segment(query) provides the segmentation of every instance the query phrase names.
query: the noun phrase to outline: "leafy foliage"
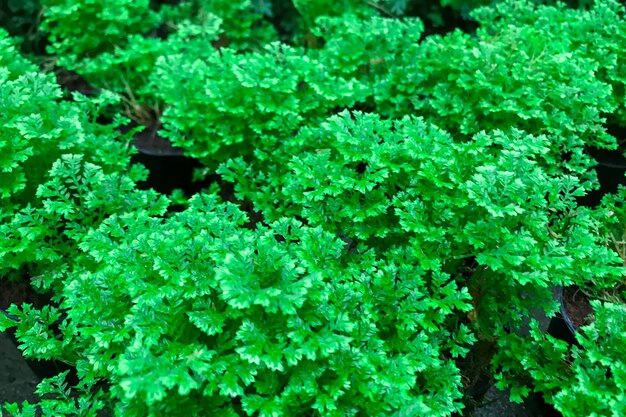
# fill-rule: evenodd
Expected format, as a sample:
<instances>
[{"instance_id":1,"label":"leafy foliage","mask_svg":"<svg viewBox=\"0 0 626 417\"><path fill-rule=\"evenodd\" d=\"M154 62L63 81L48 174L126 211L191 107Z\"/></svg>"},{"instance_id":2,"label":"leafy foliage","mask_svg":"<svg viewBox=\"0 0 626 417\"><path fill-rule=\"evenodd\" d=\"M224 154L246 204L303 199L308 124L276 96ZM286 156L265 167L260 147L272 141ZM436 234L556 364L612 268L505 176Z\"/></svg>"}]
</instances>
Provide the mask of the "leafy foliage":
<instances>
[{"instance_id":1,"label":"leafy foliage","mask_svg":"<svg viewBox=\"0 0 626 417\"><path fill-rule=\"evenodd\" d=\"M50 179L38 187L37 193L41 206L35 207L29 205L15 214L13 218L5 224L0 225L0 230L5 237L0 247L0 259L4 268L19 269L23 264L36 263L40 268L45 265L38 285L47 290L67 267L67 259L76 255L78 242L90 228L97 227L107 216L142 209L152 214L163 214L167 206L167 199L157 196L154 191L136 191L134 180L142 178L143 170L134 170L126 175L119 173L105 174L99 166L89 163L84 163L81 155L66 154L54 163L49 172Z\"/></svg>"},{"instance_id":2,"label":"leafy foliage","mask_svg":"<svg viewBox=\"0 0 626 417\"><path fill-rule=\"evenodd\" d=\"M294 134L306 121L315 120L337 105L354 103L351 93L356 87L326 73L322 64L303 55L301 50L278 44L269 44L263 53L236 54L231 51L216 52L205 61L189 60L189 56L181 55L159 59L153 86L159 85L161 98L176 104L165 110L163 119L168 135L176 145L186 148L191 155L204 159L209 167L236 155L249 154L256 148L258 153L273 149L280 140ZM182 83L188 86L182 96L178 86ZM343 94L335 92L338 86L343 86ZM250 114L255 114L255 118L249 119Z\"/></svg>"},{"instance_id":3,"label":"leafy foliage","mask_svg":"<svg viewBox=\"0 0 626 417\"><path fill-rule=\"evenodd\" d=\"M104 409L105 403L102 398L104 393L101 391L92 392L93 387L86 384L72 388L65 380L68 370L54 377L45 379L37 387L36 393L43 398L39 404L30 404L27 402L20 404L14 403L6 405L5 410L13 417L32 417L37 415L67 417L74 416L83 416L88 417L97 416L99 411ZM79 393L78 399L75 393Z\"/></svg>"},{"instance_id":4,"label":"leafy foliage","mask_svg":"<svg viewBox=\"0 0 626 417\"><path fill-rule=\"evenodd\" d=\"M500 132L476 134L471 142L456 144L450 135L420 119L382 120L376 115L345 113L331 118L317 128L303 130L297 143L311 144L315 148L293 157L269 182L263 176L248 186L245 180L251 176L245 165L235 162L221 172L237 184L236 190L262 210L266 218L273 219L289 213L365 247L387 248L408 245L417 253L421 265L447 264L454 272L462 259L475 259L480 267L467 286L481 286L482 298L476 301L480 316L493 322L483 330L521 325L520 319L532 303L554 310L547 288L557 283L584 282L575 271L586 271L600 287L610 287L621 273L617 256L601 244L601 236L591 227L594 223L590 213L575 210L574 198L585 192L574 176L554 175L545 168L550 142L547 136L534 137L518 131L507 134ZM513 300L504 309L500 301L504 298Z\"/></svg>"},{"instance_id":5,"label":"leafy foliage","mask_svg":"<svg viewBox=\"0 0 626 417\"><path fill-rule=\"evenodd\" d=\"M623 317L626 312L625 304L602 303L598 301L592 301L595 312L595 321L590 325L583 328L581 333L576 336L581 348L575 348L572 366L572 376L555 396L554 400L556 408L566 416L583 415L598 415L617 416L626 412L623 400L625 394L624 389L624 379L626 375L626 364L623 358L623 353L626 348L625 330Z\"/></svg>"},{"instance_id":6,"label":"leafy foliage","mask_svg":"<svg viewBox=\"0 0 626 417\"><path fill-rule=\"evenodd\" d=\"M150 31L157 22L155 13L150 10L149 0L130 1L126 0L116 0L112 2L103 2L96 0L71 1L67 0L43 0L42 5L46 7L43 28L48 32L52 47L52 51L69 60L76 59L86 56L110 51L125 41L132 34L141 34Z\"/></svg>"},{"instance_id":7,"label":"leafy foliage","mask_svg":"<svg viewBox=\"0 0 626 417\"><path fill-rule=\"evenodd\" d=\"M166 413L173 415L207 412L218 415L254 414L265 415L300 415L309 411L317 415L387 415L416 407L433 415L446 415L460 408L460 373L452 362L441 357L458 356L473 339L465 326L452 326L450 333L441 331L440 326L452 319L453 311L469 309L469 293L457 290L447 274L408 266L407 254L378 260L374 252L358 257L344 257L343 242L319 228L308 228L288 218L252 231L241 228L247 216L232 205L219 203L215 195L194 196L188 209L164 221L144 212L111 217L87 233L80 245L86 256L65 280L63 308L67 313L59 343L65 357L75 357L80 377L92 382L102 378L110 382L116 413L129 416ZM18 324L18 334L26 323Z\"/></svg>"},{"instance_id":8,"label":"leafy foliage","mask_svg":"<svg viewBox=\"0 0 626 417\"><path fill-rule=\"evenodd\" d=\"M5 32L0 30L0 80L0 102L3 110L0 114L0 160L2 165L0 188L0 218L11 214L13 210L34 201L35 191L56 159L63 153L77 152L102 165L108 170L118 169L128 163L129 154L123 141L112 139L116 125L102 126L93 124L100 108L114 101L115 97L110 94L104 94L93 100L77 95L75 103L59 102L62 92L51 75L40 73L34 65L20 56Z\"/></svg>"},{"instance_id":9,"label":"leafy foliage","mask_svg":"<svg viewBox=\"0 0 626 417\"><path fill-rule=\"evenodd\" d=\"M492 8L486 8L475 11L474 15L481 24L482 30L496 34L505 31L507 27L513 25L519 28L540 28L543 33L559 33L559 43L567 41L569 50L582 58L591 60L600 66L592 72L594 77L612 87L610 98L602 99L617 107L614 112L606 108L600 111L612 114L613 119L623 125L625 112L624 105L625 77L623 68L626 55L624 48L624 39L626 35L625 8L620 2L614 0L598 1L588 10L574 10L566 8L562 3L552 6L539 6L530 1L505 1ZM566 93L569 104L573 94ZM542 51L549 55L549 47Z\"/></svg>"},{"instance_id":10,"label":"leafy foliage","mask_svg":"<svg viewBox=\"0 0 626 417\"><path fill-rule=\"evenodd\" d=\"M269 23L263 20L264 16L262 6L259 1L245 0L232 1L226 0L193 0L199 10L191 16L213 16L217 17L221 20L222 24L220 36L220 43L225 44L232 48L239 50L244 50L262 47L264 43L269 42L276 39L276 34ZM190 21L199 19L192 19L190 15Z\"/></svg>"},{"instance_id":11,"label":"leafy foliage","mask_svg":"<svg viewBox=\"0 0 626 417\"><path fill-rule=\"evenodd\" d=\"M561 166L578 173L588 170L589 162L583 151L584 146L615 147L615 140L602 129L603 115L616 109L611 97L611 87L594 75L605 61L592 59L581 52L562 25L546 29L544 24L504 24L496 31L487 26L479 29L476 37L458 31L445 37L431 36L410 54L399 56L399 62L391 68L384 82L377 83L376 100L379 110L394 116L411 112L419 114L455 135L461 135L467 138L483 129L503 129L518 128L532 134L547 134L555 139L550 148L556 157L550 161L550 166ZM564 161L563 153L568 153L568 160Z\"/></svg>"},{"instance_id":12,"label":"leafy foliage","mask_svg":"<svg viewBox=\"0 0 626 417\"><path fill-rule=\"evenodd\" d=\"M128 167L130 154L125 138L115 133L115 128L124 121L120 118L113 125L103 126L94 123L100 108L116 100L115 95L104 93L93 100L76 94L73 102L59 101L63 93L50 75L40 73L33 64L21 57L4 32L1 32L2 62L0 96L3 110L0 116L0 158L2 162L0 197L0 228L4 237L0 246L0 270L4 274L12 273L36 262L41 264L36 269L42 270L42 264L52 262L63 266L76 250L68 248L62 230L67 221L71 228L87 228L103 214L96 207L105 205L113 213L121 209L120 201L126 201L125 191L130 189L127 178L122 190L117 188L123 181L119 174ZM137 180L146 175L142 169L134 169L132 176ZM64 158L72 166L67 166L58 158L73 152L79 156ZM83 159L90 169L83 173L78 166ZM46 181L50 170L53 177L50 182ZM122 192L113 200L110 195ZM88 205L93 212L84 212ZM98 197L90 195L93 190Z\"/></svg>"},{"instance_id":13,"label":"leafy foliage","mask_svg":"<svg viewBox=\"0 0 626 417\"><path fill-rule=\"evenodd\" d=\"M433 20L449 6L464 15L484 1L442 1L438 4L402 1L147 1L45 0L42 28L49 36L49 51L58 66L77 72L103 91L95 97L63 96L53 77L20 55L6 32L0 31L0 235L0 273L10 279L27 277L35 288L51 292L50 306L14 305L0 319L0 329L14 327L25 357L61 360L76 367L80 383L70 388L61 375L40 384L41 404L4 405L13 415L94 415L103 408L124 416L166 415L267 416L448 416L463 409L465 370L458 365L478 338L496 346L492 364L499 387L511 387L514 400L540 390L565 413L587 416L622 398L620 304L596 304L597 322L580 335L578 351L541 332L529 315L536 308L553 315L557 307L550 290L557 285L592 286L600 295L623 282L623 262L606 239L607 233L623 226L623 190L595 211L576 206L576 199L598 185L586 147L616 148L616 139L605 131L605 118L622 122L624 86L621 65L624 9L615 0L600 0L587 10L506 0L472 12L479 30L424 37L426 23L412 16L427 10ZM137 122L160 127L160 133L205 165L202 172L220 180L186 202L179 192L173 200L137 187L148 172L130 165L129 137L116 132L128 120L118 116L107 126L99 122L122 108Z\"/></svg>"}]
</instances>

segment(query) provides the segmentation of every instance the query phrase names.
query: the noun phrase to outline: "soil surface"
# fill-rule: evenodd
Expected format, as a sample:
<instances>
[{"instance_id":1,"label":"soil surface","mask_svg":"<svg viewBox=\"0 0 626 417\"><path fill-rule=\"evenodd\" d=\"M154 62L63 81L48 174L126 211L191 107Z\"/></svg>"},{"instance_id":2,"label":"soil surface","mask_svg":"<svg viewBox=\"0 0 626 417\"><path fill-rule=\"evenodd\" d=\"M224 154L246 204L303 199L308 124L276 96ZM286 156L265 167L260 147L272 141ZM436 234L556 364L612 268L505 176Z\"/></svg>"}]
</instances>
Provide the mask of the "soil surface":
<instances>
[{"instance_id":1,"label":"soil surface","mask_svg":"<svg viewBox=\"0 0 626 417\"><path fill-rule=\"evenodd\" d=\"M593 309L586 295L574 286L573 286L563 288L562 299L562 313L567 324L568 322L568 327L574 327L570 330L578 331L579 328L592 322L593 318Z\"/></svg>"},{"instance_id":2,"label":"soil surface","mask_svg":"<svg viewBox=\"0 0 626 417\"><path fill-rule=\"evenodd\" d=\"M521 404L512 403L509 399L509 392L499 390L492 385L486 393L483 400L482 405L473 410L470 414L471 417L544 417L545 415L532 400Z\"/></svg>"},{"instance_id":3,"label":"soil surface","mask_svg":"<svg viewBox=\"0 0 626 417\"><path fill-rule=\"evenodd\" d=\"M11 281L2 279L4 280L0 280L0 309L5 310L12 304L15 304L19 306L23 303L28 303L37 307L41 307L49 303L50 300L48 296L35 292L26 280L16 281Z\"/></svg>"}]
</instances>

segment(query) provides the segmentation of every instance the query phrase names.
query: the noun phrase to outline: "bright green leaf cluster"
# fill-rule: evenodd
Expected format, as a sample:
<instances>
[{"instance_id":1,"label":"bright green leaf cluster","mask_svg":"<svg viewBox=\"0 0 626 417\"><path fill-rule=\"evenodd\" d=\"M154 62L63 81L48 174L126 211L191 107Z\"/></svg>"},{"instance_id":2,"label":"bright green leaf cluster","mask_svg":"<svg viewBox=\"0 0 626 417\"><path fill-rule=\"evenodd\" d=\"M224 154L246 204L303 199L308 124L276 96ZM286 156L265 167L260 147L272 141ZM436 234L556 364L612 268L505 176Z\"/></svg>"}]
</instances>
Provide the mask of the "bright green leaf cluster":
<instances>
[{"instance_id":1,"label":"bright green leaf cluster","mask_svg":"<svg viewBox=\"0 0 626 417\"><path fill-rule=\"evenodd\" d=\"M575 348L572 366L572 375L569 381L562 385L560 390L554 397L555 407L565 416L588 415L595 415L618 416L626 413L625 402L626 364L623 353L626 349L626 328L623 318L626 313L626 308L624 304L602 303L598 301L592 301L595 312L595 320L592 324L581 329L581 333L576 337L580 344L580 348Z\"/></svg>"},{"instance_id":2,"label":"bright green leaf cluster","mask_svg":"<svg viewBox=\"0 0 626 417\"><path fill-rule=\"evenodd\" d=\"M460 408L460 374L454 363L443 357L461 355L473 338L463 326L442 333L441 327L457 311L468 311L469 293L459 290L448 274L409 266L410 254L397 253L392 259L377 259L374 253L346 257L342 242L327 232L285 219L251 231L241 227L247 217L233 205L220 203L215 195L194 196L188 209L164 221L144 213L111 217L86 235L80 246L85 255L82 265L70 273L65 285L63 306L72 325L63 332L69 356L77 356L78 370L89 380L101 378L110 381L117 414L128 416L152 414L185 415L196 413L247 415L302 415L307 412L330 416L359 415L383 416L418 405L433 415L446 415Z\"/></svg>"},{"instance_id":3,"label":"bright green leaf cluster","mask_svg":"<svg viewBox=\"0 0 626 417\"><path fill-rule=\"evenodd\" d=\"M48 32L51 43L51 51L71 61L87 56L112 51L115 47L122 46L131 34L142 34L148 32L154 28L157 22L156 13L151 10L149 0L115 0L111 2L104 2L97 0L43 0L42 4L45 8L45 14L43 22L43 29Z\"/></svg>"},{"instance_id":4,"label":"bright green leaf cluster","mask_svg":"<svg viewBox=\"0 0 626 417\"><path fill-rule=\"evenodd\" d=\"M62 375L41 383L41 410L49 415L94 414L105 407L122 416L168 415L263 416L448 416L463 409L464 370L458 366L476 340L491 341L496 349L492 364L500 387L512 386L512 398L521 399L534 389L571 414L590 414L621 398L620 381L618 305L596 305L599 320L579 338L582 347L569 363L566 345L542 333L528 314L537 309L554 314L553 286L574 284L606 290L623 281L622 261L605 236L621 224L623 191L596 211L576 206L576 199L597 185L586 147L614 148L617 142L605 129L606 116L621 123L623 108L623 7L613 0L599 0L589 11L508 1L474 11L478 32L427 36L422 19L395 17L426 8L421 2L191 0L165 5L158 1L44 0L43 24L57 65L82 75L97 88L111 88L94 97L64 96L53 78L22 57L3 30L0 39L0 273L12 279L27 276L34 287L51 292L51 306L12 306L0 319L0 328L14 327L26 357L61 360L77 366L79 399L72 398ZM136 188L147 172L129 165L128 138L116 132L128 120L118 117L108 126L96 121L123 109L138 123L162 127L160 133L206 166L202 171L220 178L210 189L191 198L177 213L164 196ZM479 2L441 0L464 14ZM33 415L35 405L3 407L14 415Z\"/></svg>"},{"instance_id":5,"label":"bright green leaf cluster","mask_svg":"<svg viewBox=\"0 0 626 417\"><path fill-rule=\"evenodd\" d=\"M48 173L49 180L40 185L37 190L38 204L28 205L15 213L12 219L0 225L0 230L4 237L0 247L0 260L3 271L17 270L26 265L37 265L36 270L39 274L38 286L45 289L60 285L58 279L68 268L67 259L76 256L77 246L86 232L97 226L110 215L142 210L155 215L164 213L168 204L167 198L158 195L153 191L137 191L134 179L140 179L144 171L135 169L127 174L119 173L105 174L100 166L83 161L83 156L66 154L54 163Z\"/></svg>"},{"instance_id":6,"label":"bright green leaf cluster","mask_svg":"<svg viewBox=\"0 0 626 417\"><path fill-rule=\"evenodd\" d=\"M209 166L213 166L230 158L241 155L250 155L253 151L263 159L263 154L276 148L277 144L295 134L300 127L324 116L334 107L352 105L363 88L354 83L328 74L322 62L305 56L301 49L274 43L257 53L238 54L230 50L216 51L204 60L199 60L192 55L184 54L160 57L151 86L158 89L160 98L173 104L164 111L163 118L167 135L175 144L184 148L192 155L202 159ZM187 86L183 92L179 89L182 84Z\"/></svg>"},{"instance_id":7,"label":"bright green leaf cluster","mask_svg":"<svg viewBox=\"0 0 626 417\"><path fill-rule=\"evenodd\" d=\"M86 155L91 160L100 164L107 170L118 169L128 163L129 154L124 143L115 139L115 125L101 126L92 123L97 116L100 108L116 100L112 94L104 94L96 99L90 100L81 96L75 96L76 103L60 102L62 92L51 75L39 73L35 65L20 56L5 31L0 30L0 114L0 200L0 218L10 215L12 211L34 201L36 188L42 183L53 162L62 154L74 152Z\"/></svg>"},{"instance_id":8,"label":"bright green leaf cluster","mask_svg":"<svg viewBox=\"0 0 626 417\"><path fill-rule=\"evenodd\" d=\"M626 38L626 10L621 2L613 0L598 1L588 10L575 10L566 8L562 3L552 6L539 6L528 0L522 1L505 1L492 8L483 8L473 12L474 17L480 22L482 31L496 36L507 32L512 25L523 30L530 28L540 28L544 34L559 33L557 43L568 44L567 49L576 56L598 63L598 67L590 71L590 75L611 86L610 96L603 99L609 107L618 107L613 111L604 108L600 111L610 114L611 120L622 125L626 124L626 109L624 105L624 97L626 78L625 70L626 50L623 43ZM581 80L576 79L571 91L561 90L567 97L566 104L586 99L576 87L580 88ZM560 76L569 77L565 63L560 63ZM579 127L588 128L581 117L578 123ZM550 46L541 49L545 55L549 55ZM573 82L575 78L566 78ZM587 100L593 97L587 95ZM552 59L558 59L555 55Z\"/></svg>"}]
</instances>

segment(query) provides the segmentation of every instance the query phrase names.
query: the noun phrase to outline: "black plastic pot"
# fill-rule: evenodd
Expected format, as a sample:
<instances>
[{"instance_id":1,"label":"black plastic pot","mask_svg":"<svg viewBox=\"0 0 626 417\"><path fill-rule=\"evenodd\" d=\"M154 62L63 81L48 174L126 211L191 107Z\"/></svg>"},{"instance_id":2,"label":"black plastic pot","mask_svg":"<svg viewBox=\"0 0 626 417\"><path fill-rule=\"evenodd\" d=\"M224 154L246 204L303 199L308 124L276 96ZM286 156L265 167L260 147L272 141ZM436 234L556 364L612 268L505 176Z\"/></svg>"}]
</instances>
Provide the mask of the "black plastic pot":
<instances>
[{"instance_id":1,"label":"black plastic pot","mask_svg":"<svg viewBox=\"0 0 626 417\"><path fill-rule=\"evenodd\" d=\"M577 344L574 334L567 325L562 313L559 312L556 316L551 319L550 325L548 329L548 334L558 339L566 342L569 344Z\"/></svg>"},{"instance_id":2,"label":"black plastic pot","mask_svg":"<svg viewBox=\"0 0 626 417\"><path fill-rule=\"evenodd\" d=\"M153 125L136 134L133 144L138 151L132 158L132 162L144 165L149 171L149 176L147 180L138 184L139 188L146 189L152 189L164 194L169 194L176 189L181 189L186 195L190 196L200 191L207 186L207 182L193 182L193 173L196 168L201 168L202 164L197 160L183 155L183 150L172 146L169 140L158 135L158 125Z\"/></svg>"},{"instance_id":3,"label":"black plastic pot","mask_svg":"<svg viewBox=\"0 0 626 417\"><path fill-rule=\"evenodd\" d=\"M182 156L184 152L181 148L174 147L169 140L159 135L157 130L161 127L157 124L152 125L154 126L147 127L143 130L135 134L134 137L133 145L141 154L153 156Z\"/></svg>"},{"instance_id":4,"label":"black plastic pot","mask_svg":"<svg viewBox=\"0 0 626 417\"><path fill-rule=\"evenodd\" d=\"M19 321L18 320L17 316L14 315L9 313L3 309L0 309L0 314L4 314L3 315L11 320L15 321Z\"/></svg>"},{"instance_id":5,"label":"black plastic pot","mask_svg":"<svg viewBox=\"0 0 626 417\"><path fill-rule=\"evenodd\" d=\"M620 185L626 185L626 158L621 150L615 150L611 151L598 149L589 150L589 152L597 162L595 169L600 185L600 189L589 192L583 197L577 199L578 204L587 207L594 207L600 204L602 197L610 193L615 193Z\"/></svg>"},{"instance_id":6,"label":"black plastic pot","mask_svg":"<svg viewBox=\"0 0 626 417\"><path fill-rule=\"evenodd\" d=\"M578 331L578 327L573 323L571 318L566 308L564 299L563 294L563 287L559 287L559 293L560 313L563 320L566 326L572 335L575 335Z\"/></svg>"},{"instance_id":7,"label":"black plastic pot","mask_svg":"<svg viewBox=\"0 0 626 417\"><path fill-rule=\"evenodd\" d=\"M560 307L560 311L558 315L551 320L550 326L548 332L550 335L573 345L579 345L575 336L579 330L581 320L593 312L590 305L583 294L579 292L578 287L573 286L565 288L560 287L556 290ZM568 300L572 298L575 299L579 317L574 318L568 309Z\"/></svg>"},{"instance_id":8,"label":"black plastic pot","mask_svg":"<svg viewBox=\"0 0 626 417\"><path fill-rule=\"evenodd\" d=\"M75 367L62 361L54 360L37 360L25 358L23 359L33 372L39 379L50 378L55 376L62 372L69 371L66 380L70 385L76 385L79 381ZM17 348L20 344L18 340L17 340L15 328L11 328L6 331L7 335ZM19 318L0 308L0 314L2 314L6 317L17 322ZM62 319L59 319L58 321L59 325Z\"/></svg>"},{"instance_id":9,"label":"black plastic pot","mask_svg":"<svg viewBox=\"0 0 626 417\"><path fill-rule=\"evenodd\" d=\"M581 327L590 323L589 317L593 317L594 311L586 295L576 286L572 286L568 287L562 288L561 300L561 313L568 328L573 334L577 333ZM567 307L568 304L572 308L576 309L574 317Z\"/></svg>"}]
</instances>

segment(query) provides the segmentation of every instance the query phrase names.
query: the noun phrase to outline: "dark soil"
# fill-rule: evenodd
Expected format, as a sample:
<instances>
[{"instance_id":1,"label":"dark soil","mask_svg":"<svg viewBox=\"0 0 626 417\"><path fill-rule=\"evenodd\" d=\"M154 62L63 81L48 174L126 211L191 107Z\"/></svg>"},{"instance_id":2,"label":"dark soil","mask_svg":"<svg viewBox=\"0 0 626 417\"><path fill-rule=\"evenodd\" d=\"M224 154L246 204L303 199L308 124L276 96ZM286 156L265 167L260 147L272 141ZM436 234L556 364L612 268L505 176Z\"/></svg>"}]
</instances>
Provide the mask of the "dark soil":
<instances>
[{"instance_id":1,"label":"dark soil","mask_svg":"<svg viewBox=\"0 0 626 417\"><path fill-rule=\"evenodd\" d=\"M95 95L100 93L100 89L94 87L87 82L85 78L73 71L70 71L63 68L57 68L55 72L57 83L63 87L63 91L67 93L76 92L86 95Z\"/></svg>"},{"instance_id":2,"label":"dark soil","mask_svg":"<svg viewBox=\"0 0 626 417\"><path fill-rule=\"evenodd\" d=\"M571 286L563 288L562 299L562 314L566 322L569 322L574 331L578 331L583 326L589 324L593 321L593 309L586 295L579 290L578 287Z\"/></svg>"},{"instance_id":3,"label":"dark soil","mask_svg":"<svg viewBox=\"0 0 626 417\"><path fill-rule=\"evenodd\" d=\"M47 296L36 292L31 288L30 283L24 280L14 281L3 279L0 282L0 309L5 310L12 304L20 305L23 303L28 303L39 308L49 303L51 299Z\"/></svg>"},{"instance_id":4,"label":"dark soil","mask_svg":"<svg viewBox=\"0 0 626 417\"><path fill-rule=\"evenodd\" d=\"M495 386L491 386L484 396L482 404L478 407L468 413L464 414L473 417L552 417L550 416L560 417L560 415L548 414L544 413L535 400L531 398L521 404L513 403L509 400L510 391L499 391Z\"/></svg>"}]
</instances>

